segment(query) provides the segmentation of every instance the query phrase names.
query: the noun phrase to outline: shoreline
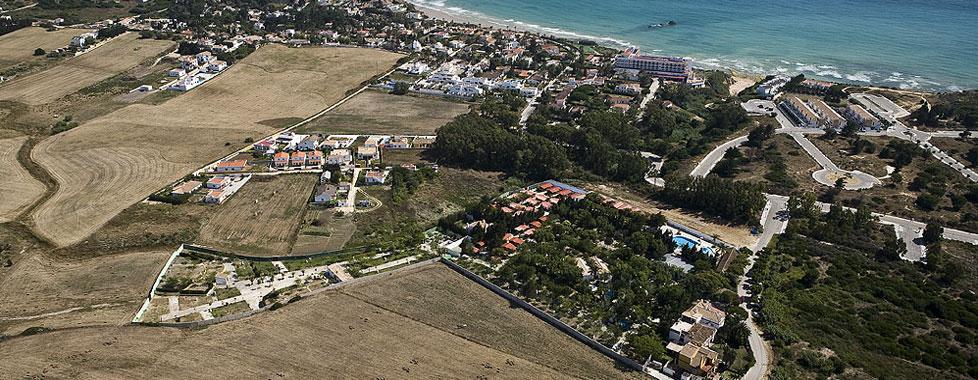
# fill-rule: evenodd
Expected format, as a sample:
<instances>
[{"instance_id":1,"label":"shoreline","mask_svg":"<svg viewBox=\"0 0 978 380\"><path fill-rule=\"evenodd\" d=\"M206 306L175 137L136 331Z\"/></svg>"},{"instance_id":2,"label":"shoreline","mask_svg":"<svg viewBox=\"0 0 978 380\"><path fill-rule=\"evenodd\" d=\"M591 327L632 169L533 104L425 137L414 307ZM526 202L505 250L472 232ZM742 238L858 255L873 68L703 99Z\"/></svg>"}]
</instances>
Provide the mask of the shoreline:
<instances>
[{"instance_id":1,"label":"shoreline","mask_svg":"<svg viewBox=\"0 0 978 380\"><path fill-rule=\"evenodd\" d=\"M709 62L716 59L710 58L698 59L694 58L693 66L695 70L706 71L716 70L728 72L733 78L733 83L737 83L749 81L757 82L769 75L785 75L792 76L803 73L808 79L815 79L838 84L887 90L925 94L947 93L959 91L965 91L969 89L958 89L954 86L943 85L933 88L913 88L912 86L905 88L898 85L888 85L876 82L866 82L848 81L836 76L826 76L798 70L786 73L779 70L772 70L761 73L743 70L730 65L719 62ZM493 29L526 32L554 38L560 38L570 41L585 40L592 41L604 47L620 50L630 42L617 40L611 37L602 37L583 35L570 31L563 31L563 35L524 25L520 21L515 24L497 21L488 16L475 16L455 14L430 6L407 0L411 4L420 12L432 19L461 24L470 24Z\"/></svg>"}]
</instances>

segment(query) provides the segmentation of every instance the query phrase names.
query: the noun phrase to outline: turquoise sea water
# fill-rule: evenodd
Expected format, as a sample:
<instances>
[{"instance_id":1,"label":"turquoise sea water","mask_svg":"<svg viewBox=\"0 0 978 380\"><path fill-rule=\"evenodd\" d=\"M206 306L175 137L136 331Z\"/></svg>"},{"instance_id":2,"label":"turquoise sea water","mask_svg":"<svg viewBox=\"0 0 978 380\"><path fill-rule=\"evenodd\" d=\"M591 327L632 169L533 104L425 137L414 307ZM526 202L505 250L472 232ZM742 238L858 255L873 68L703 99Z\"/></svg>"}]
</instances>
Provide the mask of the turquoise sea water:
<instances>
[{"instance_id":1,"label":"turquoise sea water","mask_svg":"<svg viewBox=\"0 0 978 380\"><path fill-rule=\"evenodd\" d=\"M705 68L725 68L757 74L803 73L807 76L850 83L882 85L901 88L943 91L978 88L978 0L909 1L905 0L756 0L752 1L708 0L410 0L418 4L448 13L565 37L587 38L618 47L637 46L648 52L694 57L695 66ZM666 23L675 20L679 25L656 29L646 28L650 24Z\"/></svg>"}]
</instances>

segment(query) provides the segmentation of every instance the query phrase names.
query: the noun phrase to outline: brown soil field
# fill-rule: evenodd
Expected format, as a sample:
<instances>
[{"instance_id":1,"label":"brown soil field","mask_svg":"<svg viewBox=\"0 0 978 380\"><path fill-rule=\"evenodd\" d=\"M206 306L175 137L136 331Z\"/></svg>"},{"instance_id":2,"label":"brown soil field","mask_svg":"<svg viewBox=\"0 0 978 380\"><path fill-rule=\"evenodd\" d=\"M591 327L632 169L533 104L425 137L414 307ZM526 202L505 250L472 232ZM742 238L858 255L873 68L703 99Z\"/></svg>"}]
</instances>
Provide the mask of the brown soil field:
<instances>
[{"instance_id":1,"label":"brown soil field","mask_svg":"<svg viewBox=\"0 0 978 380\"><path fill-rule=\"evenodd\" d=\"M17 79L0 86L0 100L11 100L33 105L48 103L131 68L148 59L157 56L173 46L173 41L146 39L139 39L137 33L127 33L113 39L101 46L80 56L67 59L55 67Z\"/></svg>"},{"instance_id":2,"label":"brown soil field","mask_svg":"<svg viewBox=\"0 0 978 380\"><path fill-rule=\"evenodd\" d=\"M381 91L372 90L365 91L324 115L299 128L299 133L339 133L405 135L433 135L437 128L449 122L455 117L468 111L469 104L435 98L409 95L392 95Z\"/></svg>"},{"instance_id":3,"label":"brown soil field","mask_svg":"<svg viewBox=\"0 0 978 380\"><path fill-rule=\"evenodd\" d=\"M280 256L289 254L293 242L306 210L306 203L319 179L316 175L292 174L272 177L254 176L242 189L222 205L212 205L214 214L201 230L197 243L230 252L261 255Z\"/></svg>"},{"instance_id":4,"label":"brown soil field","mask_svg":"<svg viewBox=\"0 0 978 380\"><path fill-rule=\"evenodd\" d=\"M8 339L0 347L5 369L1 376L20 378L43 374L45 378L114 379L151 378L312 378L357 379L428 379L435 378L458 379L488 378L495 379L639 378L639 374L617 370L613 362L489 292L440 265L436 264L367 281L301 300L276 311L260 313L244 319L193 330L137 326L114 326L64 330Z\"/></svg>"},{"instance_id":5,"label":"brown soil field","mask_svg":"<svg viewBox=\"0 0 978 380\"><path fill-rule=\"evenodd\" d=\"M74 260L37 254L18 260L12 267L4 269L0 276L0 334L16 334L31 326L58 327L68 327L108 323L117 324L126 322L138 309L141 305L170 252L164 251L143 251L137 252ZM45 314L75 309L69 312L45 317Z\"/></svg>"},{"instance_id":6,"label":"brown soil field","mask_svg":"<svg viewBox=\"0 0 978 380\"><path fill-rule=\"evenodd\" d=\"M307 212L306 217L306 225L300 230L292 249L292 255L301 255L326 251L334 251L342 249L354 234L357 228L351 215L338 216L334 209L315 209ZM319 219L320 227L311 226L312 221Z\"/></svg>"},{"instance_id":7,"label":"brown soil field","mask_svg":"<svg viewBox=\"0 0 978 380\"><path fill-rule=\"evenodd\" d=\"M17 160L18 151L27 139L27 136L12 138L0 139L0 195L0 223L12 220L27 207L34 203L45 192L45 186L26 171Z\"/></svg>"},{"instance_id":8,"label":"brown soil field","mask_svg":"<svg viewBox=\"0 0 978 380\"><path fill-rule=\"evenodd\" d=\"M32 153L33 158L50 171L60 186L59 190L33 213L35 231L58 245L67 245L81 240L128 206L197 168L229 153L246 138L257 138L274 132L273 128L261 123L269 120L312 115L341 99L346 91L393 65L400 55L372 49L340 48L291 48L270 44L260 49L206 84L157 105L134 104L87 122L78 127L45 140ZM183 137L193 137L192 142Z\"/></svg>"},{"instance_id":9,"label":"brown soil field","mask_svg":"<svg viewBox=\"0 0 978 380\"><path fill-rule=\"evenodd\" d=\"M28 27L0 36L0 68L9 66L32 59L35 48L40 48L49 51L63 47L70 43L73 37L89 31L89 29L61 29L49 32L39 27Z\"/></svg>"}]
</instances>

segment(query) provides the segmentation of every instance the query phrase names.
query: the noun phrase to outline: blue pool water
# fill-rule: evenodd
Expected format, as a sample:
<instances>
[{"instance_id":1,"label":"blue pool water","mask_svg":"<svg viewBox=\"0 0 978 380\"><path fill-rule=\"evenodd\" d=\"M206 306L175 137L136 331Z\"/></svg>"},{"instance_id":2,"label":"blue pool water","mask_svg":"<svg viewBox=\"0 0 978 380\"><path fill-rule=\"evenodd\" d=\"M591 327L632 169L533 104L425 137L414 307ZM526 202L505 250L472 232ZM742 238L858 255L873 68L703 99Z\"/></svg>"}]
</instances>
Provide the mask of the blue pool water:
<instances>
[{"instance_id":1,"label":"blue pool water","mask_svg":"<svg viewBox=\"0 0 978 380\"><path fill-rule=\"evenodd\" d=\"M694 66L706 68L725 68L753 74L802 73L809 77L859 84L872 84L904 88L942 91L978 88L978 0L913 1L909 0L765 0L745 1L721 0L409 0L416 4L485 25L494 24L575 39L586 38L617 47L639 46L643 51L694 58ZM646 26L676 20L677 25L659 29Z\"/></svg>"},{"instance_id":2,"label":"blue pool water","mask_svg":"<svg viewBox=\"0 0 978 380\"><path fill-rule=\"evenodd\" d=\"M694 247L698 246L698 243L686 237L682 236L674 236L672 239L678 246L683 247ZM710 247L704 247L700 250L705 253L712 256L714 252Z\"/></svg>"}]
</instances>

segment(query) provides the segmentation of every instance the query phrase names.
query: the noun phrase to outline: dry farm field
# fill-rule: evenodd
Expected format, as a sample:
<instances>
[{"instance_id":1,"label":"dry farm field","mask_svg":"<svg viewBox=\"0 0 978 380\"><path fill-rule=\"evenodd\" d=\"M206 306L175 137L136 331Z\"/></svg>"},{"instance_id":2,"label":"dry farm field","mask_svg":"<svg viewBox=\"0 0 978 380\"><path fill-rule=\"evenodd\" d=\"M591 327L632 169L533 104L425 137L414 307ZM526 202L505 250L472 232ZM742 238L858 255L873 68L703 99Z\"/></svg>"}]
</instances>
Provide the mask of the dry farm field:
<instances>
[{"instance_id":1,"label":"dry farm field","mask_svg":"<svg viewBox=\"0 0 978 380\"><path fill-rule=\"evenodd\" d=\"M42 195L46 188L25 170L17 160L18 151L27 139L27 137L0 138L0 223L10 221Z\"/></svg>"},{"instance_id":2,"label":"dry farm field","mask_svg":"<svg viewBox=\"0 0 978 380\"><path fill-rule=\"evenodd\" d=\"M290 48L279 45L270 45L261 48L206 84L157 105L134 104L87 122L78 127L45 140L34 149L32 157L49 171L60 186L57 192L33 212L35 231L58 245L67 245L79 241L127 207L199 167L223 156L243 145L246 138L259 138L276 130L267 124L285 118L308 117L341 99L346 91L393 65L400 55L371 49L341 48Z\"/></svg>"},{"instance_id":3,"label":"dry farm field","mask_svg":"<svg viewBox=\"0 0 978 380\"><path fill-rule=\"evenodd\" d=\"M0 347L5 376L17 378L43 373L45 378L127 379L154 378L320 378L327 374L330 379L528 379L606 379L639 378L639 374L619 371L613 362L497 296L437 263L422 268L396 273L311 297L274 311L260 313L244 319L192 330L136 326L111 326L58 331L8 339Z\"/></svg>"},{"instance_id":4,"label":"dry farm field","mask_svg":"<svg viewBox=\"0 0 978 380\"><path fill-rule=\"evenodd\" d=\"M271 177L255 176L237 193L222 205L214 205L215 211L210 219L203 227L196 243L217 249L236 253L258 255L283 256L289 253L297 230L301 224L307 203L319 178L312 174L290 174Z\"/></svg>"},{"instance_id":5,"label":"dry farm field","mask_svg":"<svg viewBox=\"0 0 978 380\"><path fill-rule=\"evenodd\" d=\"M67 59L56 66L46 70L13 80L0 86L0 100L10 100L32 105L38 105L51 102L131 68L166 51L174 45L172 41L148 39L140 39L137 33L126 33L107 42L102 46L76 57Z\"/></svg>"},{"instance_id":6,"label":"dry farm field","mask_svg":"<svg viewBox=\"0 0 978 380\"><path fill-rule=\"evenodd\" d=\"M170 252L166 251L140 251L81 259L69 259L62 257L53 257L40 253L18 260L12 267L4 269L0 274L0 334L15 335L29 327L41 326L53 328L103 324L125 324L141 305Z\"/></svg>"},{"instance_id":7,"label":"dry farm field","mask_svg":"<svg viewBox=\"0 0 978 380\"><path fill-rule=\"evenodd\" d=\"M449 122L455 117L468 111L469 104L431 97L408 95L393 95L377 90L365 91L326 114L301 127L298 132L303 133L330 133L408 135L433 135L437 128Z\"/></svg>"},{"instance_id":8,"label":"dry farm field","mask_svg":"<svg viewBox=\"0 0 978 380\"><path fill-rule=\"evenodd\" d=\"M61 29L49 32L39 27L28 27L0 36L0 69L33 59L35 49L40 48L47 52L56 49L63 47L70 43L73 37L89 31L89 29L75 29L71 28Z\"/></svg>"}]
</instances>

